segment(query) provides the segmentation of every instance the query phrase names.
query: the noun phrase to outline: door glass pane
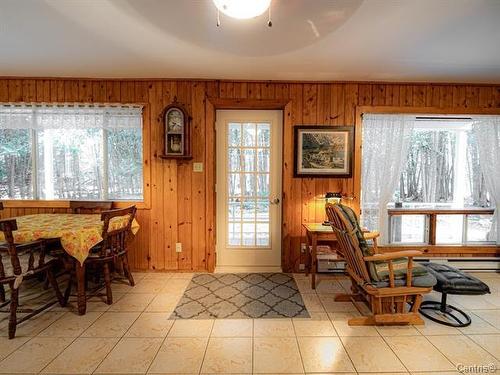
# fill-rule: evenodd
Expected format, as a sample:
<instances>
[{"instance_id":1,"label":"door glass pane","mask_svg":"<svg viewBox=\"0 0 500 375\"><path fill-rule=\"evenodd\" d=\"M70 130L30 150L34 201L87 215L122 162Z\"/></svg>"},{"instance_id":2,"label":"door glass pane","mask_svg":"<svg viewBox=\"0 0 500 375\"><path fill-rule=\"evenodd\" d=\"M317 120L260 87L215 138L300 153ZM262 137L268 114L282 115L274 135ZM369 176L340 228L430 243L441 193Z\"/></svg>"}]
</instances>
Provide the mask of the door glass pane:
<instances>
[{"instance_id":1,"label":"door glass pane","mask_svg":"<svg viewBox=\"0 0 500 375\"><path fill-rule=\"evenodd\" d=\"M247 123L230 123L228 130L228 202L228 214L229 228L227 241L229 246L242 247L270 247L270 162L271 158L270 149L271 129L270 124L262 123Z\"/></svg>"},{"instance_id":2,"label":"door glass pane","mask_svg":"<svg viewBox=\"0 0 500 375\"><path fill-rule=\"evenodd\" d=\"M228 134L228 145L231 146L239 146L241 143L241 124L237 123L229 123Z\"/></svg>"},{"instance_id":3,"label":"door glass pane","mask_svg":"<svg viewBox=\"0 0 500 375\"><path fill-rule=\"evenodd\" d=\"M231 172L237 172L241 170L241 153L239 148L229 148L228 151L228 170Z\"/></svg>"}]
</instances>

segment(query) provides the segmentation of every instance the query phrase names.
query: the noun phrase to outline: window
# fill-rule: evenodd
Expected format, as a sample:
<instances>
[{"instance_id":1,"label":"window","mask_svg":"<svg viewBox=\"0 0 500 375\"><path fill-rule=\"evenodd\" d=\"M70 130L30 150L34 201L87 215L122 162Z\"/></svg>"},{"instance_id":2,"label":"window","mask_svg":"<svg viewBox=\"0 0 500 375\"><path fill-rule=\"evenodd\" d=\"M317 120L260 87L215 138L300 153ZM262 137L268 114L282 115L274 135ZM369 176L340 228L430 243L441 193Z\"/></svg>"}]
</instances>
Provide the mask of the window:
<instances>
[{"instance_id":1,"label":"window","mask_svg":"<svg viewBox=\"0 0 500 375\"><path fill-rule=\"evenodd\" d=\"M429 214L411 215L397 215L397 210L393 210L390 219L391 243L426 243L428 239L429 221L435 214L435 243L445 245L475 242L490 242L489 235L492 223L492 214L481 214L482 208L486 213L492 206L490 195L485 187L485 180L479 164L478 146L472 131L471 121L458 119L417 119L411 137L407 161L402 173L390 207L394 208L397 201L406 209L431 210ZM445 210L476 210L475 214L447 214Z\"/></svg>"},{"instance_id":2,"label":"window","mask_svg":"<svg viewBox=\"0 0 500 375\"><path fill-rule=\"evenodd\" d=\"M0 199L85 200L142 200L143 194L142 147L142 109L138 107L125 107L74 105L49 106L45 105L0 105Z\"/></svg>"}]
</instances>

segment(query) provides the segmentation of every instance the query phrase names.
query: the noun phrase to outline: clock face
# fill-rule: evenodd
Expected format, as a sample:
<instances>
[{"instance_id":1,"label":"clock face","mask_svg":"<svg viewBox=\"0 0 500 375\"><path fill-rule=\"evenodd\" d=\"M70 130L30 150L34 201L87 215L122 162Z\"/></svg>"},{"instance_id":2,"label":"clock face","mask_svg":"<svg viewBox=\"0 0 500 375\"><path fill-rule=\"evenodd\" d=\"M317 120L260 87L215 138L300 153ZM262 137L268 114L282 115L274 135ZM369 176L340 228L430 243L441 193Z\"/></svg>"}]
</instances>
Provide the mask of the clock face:
<instances>
[{"instance_id":1,"label":"clock face","mask_svg":"<svg viewBox=\"0 0 500 375\"><path fill-rule=\"evenodd\" d=\"M167 111L167 122L168 132L171 133L181 133L183 132L184 124L184 116L181 110L180 110L176 108L173 108Z\"/></svg>"}]
</instances>

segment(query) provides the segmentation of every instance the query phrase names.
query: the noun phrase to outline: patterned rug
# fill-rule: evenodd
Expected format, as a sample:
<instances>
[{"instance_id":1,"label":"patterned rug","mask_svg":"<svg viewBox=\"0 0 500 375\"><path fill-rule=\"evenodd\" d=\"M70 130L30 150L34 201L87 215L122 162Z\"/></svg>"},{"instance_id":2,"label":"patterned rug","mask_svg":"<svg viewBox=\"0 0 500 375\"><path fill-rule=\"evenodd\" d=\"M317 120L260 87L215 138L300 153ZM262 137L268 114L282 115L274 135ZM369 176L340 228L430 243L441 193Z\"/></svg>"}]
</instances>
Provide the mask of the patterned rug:
<instances>
[{"instance_id":1,"label":"patterned rug","mask_svg":"<svg viewBox=\"0 0 500 375\"><path fill-rule=\"evenodd\" d=\"M306 318L310 317L299 292L295 281L291 275L280 273L228 273L224 274L195 274L171 316L171 319L203 319L266 318L286 318L297 317Z\"/></svg>"}]
</instances>

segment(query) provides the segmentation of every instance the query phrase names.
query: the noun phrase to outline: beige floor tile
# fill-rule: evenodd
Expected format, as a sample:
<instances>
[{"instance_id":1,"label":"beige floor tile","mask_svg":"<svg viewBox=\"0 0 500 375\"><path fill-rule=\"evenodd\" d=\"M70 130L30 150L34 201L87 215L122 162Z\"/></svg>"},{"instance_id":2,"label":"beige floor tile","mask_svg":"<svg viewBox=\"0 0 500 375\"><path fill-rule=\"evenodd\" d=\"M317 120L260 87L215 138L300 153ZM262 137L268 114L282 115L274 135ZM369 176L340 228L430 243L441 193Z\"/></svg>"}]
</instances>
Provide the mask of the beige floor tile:
<instances>
[{"instance_id":1,"label":"beige floor tile","mask_svg":"<svg viewBox=\"0 0 500 375\"><path fill-rule=\"evenodd\" d=\"M253 357L253 373L281 373L283 374L304 373L297 342L295 338L275 337L258 338L254 338Z\"/></svg>"},{"instance_id":2,"label":"beige floor tile","mask_svg":"<svg viewBox=\"0 0 500 375\"><path fill-rule=\"evenodd\" d=\"M462 375L464 374L457 371L445 371L443 372L412 372L411 375ZM392 375L390 374L379 374L382 375ZM361 374L361 373L358 375L368 375L366 374ZM371 374L369 375L373 375L375 374Z\"/></svg>"},{"instance_id":3,"label":"beige floor tile","mask_svg":"<svg viewBox=\"0 0 500 375\"><path fill-rule=\"evenodd\" d=\"M461 331L456 328L437 323L423 317L425 324L423 325L418 325L414 327L422 334L426 336L437 335L462 335Z\"/></svg>"},{"instance_id":4,"label":"beige floor tile","mask_svg":"<svg viewBox=\"0 0 500 375\"><path fill-rule=\"evenodd\" d=\"M298 319L293 319L293 323L295 330L296 336L338 336L332 324L329 320L320 320Z\"/></svg>"},{"instance_id":5,"label":"beige floor tile","mask_svg":"<svg viewBox=\"0 0 500 375\"><path fill-rule=\"evenodd\" d=\"M56 357L72 342L73 338L49 338L35 337L22 346L11 354L0 363L0 373L12 374L19 373L38 373L49 363Z\"/></svg>"},{"instance_id":6,"label":"beige floor tile","mask_svg":"<svg viewBox=\"0 0 500 375\"><path fill-rule=\"evenodd\" d=\"M221 319L216 321L215 319L211 335L211 337L253 337L253 319Z\"/></svg>"},{"instance_id":7,"label":"beige floor tile","mask_svg":"<svg viewBox=\"0 0 500 375\"><path fill-rule=\"evenodd\" d=\"M165 337L175 321L168 319L168 314L162 313L142 313L133 324L125 335L127 337Z\"/></svg>"},{"instance_id":8,"label":"beige floor tile","mask_svg":"<svg viewBox=\"0 0 500 375\"><path fill-rule=\"evenodd\" d=\"M409 371L442 371L455 370L455 366L437 349L423 336L409 337L397 336L386 337L386 341L402 362Z\"/></svg>"},{"instance_id":9,"label":"beige floor tile","mask_svg":"<svg viewBox=\"0 0 500 375\"><path fill-rule=\"evenodd\" d=\"M377 372L393 372L406 371L405 368L390 348L381 337L340 337L343 343L345 348L355 367L358 372Z\"/></svg>"},{"instance_id":10,"label":"beige floor tile","mask_svg":"<svg viewBox=\"0 0 500 375\"><path fill-rule=\"evenodd\" d=\"M174 311L182 295L180 294L164 293L156 294L155 298L151 302L146 309L147 312L170 312Z\"/></svg>"},{"instance_id":11,"label":"beige floor tile","mask_svg":"<svg viewBox=\"0 0 500 375\"><path fill-rule=\"evenodd\" d=\"M125 333L138 317L140 313L138 312L106 312L98 318L82 335L82 337L122 337Z\"/></svg>"},{"instance_id":12,"label":"beige floor tile","mask_svg":"<svg viewBox=\"0 0 500 375\"><path fill-rule=\"evenodd\" d=\"M345 293L345 291L343 287L339 282L338 280L321 280L319 284L316 285L316 293L319 294L336 294Z\"/></svg>"},{"instance_id":13,"label":"beige floor tile","mask_svg":"<svg viewBox=\"0 0 500 375\"><path fill-rule=\"evenodd\" d=\"M316 294L303 294L302 297L304 304L309 312L325 312L325 309L319 298Z\"/></svg>"},{"instance_id":14,"label":"beige floor tile","mask_svg":"<svg viewBox=\"0 0 500 375\"><path fill-rule=\"evenodd\" d=\"M470 325L466 327L462 327L458 328L462 333L467 335L474 334L491 334L500 333L500 329L492 325L488 322L472 312L471 310L466 312L470 317L472 321ZM495 311L494 309L489 311ZM497 312L500 314L500 311Z\"/></svg>"},{"instance_id":15,"label":"beige floor tile","mask_svg":"<svg viewBox=\"0 0 500 375\"><path fill-rule=\"evenodd\" d=\"M180 319L175 321L171 329L168 334L169 337L207 337L210 335L214 321L212 320L182 320Z\"/></svg>"},{"instance_id":16,"label":"beige floor tile","mask_svg":"<svg viewBox=\"0 0 500 375\"><path fill-rule=\"evenodd\" d=\"M379 326L375 327L381 336L385 337L388 336L419 336L422 334L413 326L408 325L410 326Z\"/></svg>"},{"instance_id":17,"label":"beige floor tile","mask_svg":"<svg viewBox=\"0 0 500 375\"><path fill-rule=\"evenodd\" d=\"M452 305L460 305L456 307L468 310L495 309L498 307L492 303L484 296L478 296L454 295L450 297L448 303Z\"/></svg>"},{"instance_id":18,"label":"beige floor tile","mask_svg":"<svg viewBox=\"0 0 500 375\"><path fill-rule=\"evenodd\" d=\"M495 357L500 360L500 334L496 334L494 335L469 335L469 339L470 338Z\"/></svg>"},{"instance_id":19,"label":"beige floor tile","mask_svg":"<svg viewBox=\"0 0 500 375\"><path fill-rule=\"evenodd\" d=\"M171 274L171 278L174 279L178 279L187 280L189 281L193 278L194 274L195 273L183 272L176 272Z\"/></svg>"},{"instance_id":20,"label":"beige floor tile","mask_svg":"<svg viewBox=\"0 0 500 375\"><path fill-rule=\"evenodd\" d=\"M334 296L332 295L320 295L320 299L323 305L326 312L356 312L358 311L352 302L335 302L334 300Z\"/></svg>"},{"instance_id":21,"label":"beige floor tile","mask_svg":"<svg viewBox=\"0 0 500 375\"><path fill-rule=\"evenodd\" d=\"M153 299L157 295L153 294L134 294L128 293L110 307L109 311L134 312L141 312L145 310L148 305Z\"/></svg>"},{"instance_id":22,"label":"beige floor tile","mask_svg":"<svg viewBox=\"0 0 500 375\"><path fill-rule=\"evenodd\" d=\"M408 372L368 372L370 373L366 372L361 372L357 374L360 375L406 375L411 374ZM433 375L444 375L441 373L433 373Z\"/></svg>"},{"instance_id":23,"label":"beige floor tile","mask_svg":"<svg viewBox=\"0 0 500 375\"><path fill-rule=\"evenodd\" d=\"M309 280L305 279L297 279L295 280L298 288L301 294L315 294L316 292L315 290L311 288L311 284Z\"/></svg>"},{"instance_id":24,"label":"beige floor tile","mask_svg":"<svg viewBox=\"0 0 500 375\"><path fill-rule=\"evenodd\" d=\"M62 317L66 313L62 312L56 312L46 311L35 316L31 318L17 326L16 331L16 337L31 337L37 335L56 321ZM0 331L0 336L5 338L8 334L7 324L8 320L8 314L2 314L6 317L5 325ZM19 316L23 316L20 313Z\"/></svg>"},{"instance_id":25,"label":"beige floor tile","mask_svg":"<svg viewBox=\"0 0 500 375\"><path fill-rule=\"evenodd\" d=\"M468 337L462 335L460 336L428 336L428 338L432 343L435 346L455 365L487 365L493 363L499 365L497 360Z\"/></svg>"},{"instance_id":26,"label":"beige floor tile","mask_svg":"<svg viewBox=\"0 0 500 375\"><path fill-rule=\"evenodd\" d=\"M168 283L168 279L144 279L139 282L133 287L129 286L129 290L123 290L130 293L159 293L163 287Z\"/></svg>"},{"instance_id":27,"label":"beige floor tile","mask_svg":"<svg viewBox=\"0 0 500 375\"><path fill-rule=\"evenodd\" d=\"M252 338L246 338L240 337L238 338L210 338L203 363L201 373L207 373L220 374L229 373L248 374L252 373Z\"/></svg>"},{"instance_id":28,"label":"beige floor tile","mask_svg":"<svg viewBox=\"0 0 500 375\"><path fill-rule=\"evenodd\" d=\"M97 369L96 372L101 373L145 373L153 360L161 345L163 339L159 338L122 338Z\"/></svg>"},{"instance_id":29,"label":"beige floor tile","mask_svg":"<svg viewBox=\"0 0 500 375\"><path fill-rule=\"evenodd\" d=\"M207 345L208 339L206 338L167 338L161 347L148 372L151 373L173 374L198 373L200 370Z\"/></svg>"},{"instance_id":30,"label":"beige floor tile","mask_svg":"<svg viewBox=\"0 0 500 375\"><path fill-rule=\"evenodd\" d=\"M190 280L182 279L169 279L166 283L164 287L162 288L161 293L169 293L180 294L184 293L184 291L189 284Z\"/></svg>"},{"instance_id":31,"label":"beige floor tile","mask_svg":"<svg viewBox=\"0 0 500 375\"><path fill-rule=\"evenodd\" d=\"M166 280L171 279L174 274L175 273L167 272L148 272L144 274L143 280Z\"/></svg>"},{"instance_id":32,"label":"beige floor tile","mask_svg":"<svg viewBox=\"0 0 500 375\"><path fill-rule=\"evenodd\" d=\"M295 337L294 327L291 319L255 319L254 322L254 337Z\"/></svg>"},{"instance_id":33,"label":"beige floor tile","mask_svg":"<svg viewBox=\"0 0 500 375\"><path fill-rule=\"evenodd\" d=\"M500 329L500 309L496 310L474 310L474 314L478 316L482 319L486 321L495 327Z\"/></svg>"},{"instance_id":34,"label":"beige floor tile","mask_svg":"<svg viewBox=\"0 0 500 375\"><path fill-rule=\"evenodd\" d=\"M8 339L8 337L6 336L0 336L0 361L6 357L10 354L15 350L27 342L30 338L31 337L17 337L17 336L13 339Z\"/></svg>"},{"instance_id":35,"label":"beige floor tile","mask_svg":"<svg viewBox=\"0 0 500 375\"><path fill-rule=\"evenodd\" d=\"M88 312L84 315L79 315L72 312L67 312L60 318L39 334L40 337L78 337L91 325L98 319L102 312Z\"/></svg>"},{"instance_id":36,"label":"beige floor tile","mask_svg":"<svg viewBox=\"0 0 500 375\"><path fill-rule=\"evenodd\" d=\"M355 370L339 338L335 337L299 337L298 339L300 351L302 356L304 366L306 372L340 372L353 371Z\"/></svg>"},{"instance_id":37,"label":"beige floor tile","mask_svg":"<svg viewBox=\"0 0 500 375\"><path fill-rule=\"evenodd\" d=\"M338 335L347 337L352 336L381 336L377 330L374 326L351 326L348 324L348 320L353 317L360 316L360 314L356 312L349 312L345 313L329 313L330 318Z\"/></svg>"},{"instance_id":38,"label":"beige floor tile","mask_svg":"<svg viewBox=\"0 0 500 375\"><path fill-rule=\"evenodd\" d=\"M54 360L43 370L43 373L48 373L67 374L71 373L86 374L91 374L113 348L119 339L117 338L83 338L79 337L72 343Z\"/></svg>"}]
</instances>

